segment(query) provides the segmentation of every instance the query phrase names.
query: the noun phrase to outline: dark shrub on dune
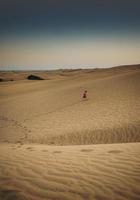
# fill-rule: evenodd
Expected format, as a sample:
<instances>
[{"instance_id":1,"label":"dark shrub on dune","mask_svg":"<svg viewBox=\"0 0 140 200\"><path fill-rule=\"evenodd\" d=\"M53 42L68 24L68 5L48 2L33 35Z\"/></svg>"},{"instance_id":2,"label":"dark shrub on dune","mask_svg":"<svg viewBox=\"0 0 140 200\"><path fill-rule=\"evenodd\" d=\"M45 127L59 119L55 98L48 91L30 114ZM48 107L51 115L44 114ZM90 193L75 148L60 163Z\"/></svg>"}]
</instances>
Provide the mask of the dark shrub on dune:
<instances>
[{"instance_id":1,"label":"dark shrub on dune","mask_svg":"<svg viewBox=\"0 0 140 200\"><path fill-rule=\"evenodd\" d=\"M30 75L26 78L29 80L44 80L44 79L38 76L34 75Z\"/></svg>"}]
</instances>

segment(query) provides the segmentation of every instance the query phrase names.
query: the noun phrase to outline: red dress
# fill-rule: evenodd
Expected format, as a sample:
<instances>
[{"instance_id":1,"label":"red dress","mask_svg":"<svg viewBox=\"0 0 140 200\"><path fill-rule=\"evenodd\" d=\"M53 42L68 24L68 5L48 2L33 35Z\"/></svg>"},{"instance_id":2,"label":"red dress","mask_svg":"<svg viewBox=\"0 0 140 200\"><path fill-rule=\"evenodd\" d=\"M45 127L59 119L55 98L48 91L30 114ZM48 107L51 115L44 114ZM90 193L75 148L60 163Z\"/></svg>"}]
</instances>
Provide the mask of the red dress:
<instances>
[{"instance_id":1,"label":"red dress","mask_svg":"<svg viewBox=\"0 0 140 200\"><path fill-rule=\"evenodd\" d=\"M83 98L87 98L87 96L85 92L84 91Z\"/></svg>"}]
</instances>

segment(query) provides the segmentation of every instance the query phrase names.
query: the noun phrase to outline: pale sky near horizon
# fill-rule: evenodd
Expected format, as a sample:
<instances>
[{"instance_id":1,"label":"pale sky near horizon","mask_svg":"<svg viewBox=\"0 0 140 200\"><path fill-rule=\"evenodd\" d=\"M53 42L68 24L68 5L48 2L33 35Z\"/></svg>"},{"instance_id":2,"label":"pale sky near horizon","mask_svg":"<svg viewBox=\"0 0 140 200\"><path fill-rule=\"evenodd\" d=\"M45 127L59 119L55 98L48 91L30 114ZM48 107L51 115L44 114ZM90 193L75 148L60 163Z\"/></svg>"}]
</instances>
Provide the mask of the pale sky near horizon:
<instances>
[{"instance_id":1,"label":"pale sky near horizon","mask_svg":"<svg viewBox=\"0 0 140 200\"><path fill-rule=\"evenodd\" d=\"M129 64L140 64L140 14L139 10L140 4L138 0L129 1L113 0L115 1L107 0L85 0L81 1L77 0L45 0L47 1L42 0L34 2L33 0L25 0L20 2L16 0L10 1L11 0L0 1L0 21L1 25L0 38L0 70L9 69L38 69L75 68L98 67L108 67Z\"/></svg>"}]
</instances>

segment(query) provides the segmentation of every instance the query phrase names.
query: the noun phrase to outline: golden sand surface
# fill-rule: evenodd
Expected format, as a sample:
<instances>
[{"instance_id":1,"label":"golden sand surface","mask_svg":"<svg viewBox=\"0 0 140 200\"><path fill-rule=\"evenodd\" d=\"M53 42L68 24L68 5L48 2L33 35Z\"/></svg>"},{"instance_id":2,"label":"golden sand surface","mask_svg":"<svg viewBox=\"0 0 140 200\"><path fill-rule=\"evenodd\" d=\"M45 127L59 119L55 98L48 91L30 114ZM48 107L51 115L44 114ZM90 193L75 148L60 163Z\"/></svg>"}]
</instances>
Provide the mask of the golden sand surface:
<instances>
[{"instance_id":1,"label":"golden sand surface","mask_svg":"<svg viewBox=\"0 0 140 200\"><path fill-rule=\"evenodd\" d=\"M0 82L0 200L104 200L136 200L140 199L140 108L140 65L135 66L125 66L108 69L66 70L61 70L41 72L1 72L0 76L4 81ZM36 81L26 80L27 75L34 73L44 78L46 80ZM84 101L81 97L85 88L88 92L88 99Z\"/></svg>"}]
</instances>

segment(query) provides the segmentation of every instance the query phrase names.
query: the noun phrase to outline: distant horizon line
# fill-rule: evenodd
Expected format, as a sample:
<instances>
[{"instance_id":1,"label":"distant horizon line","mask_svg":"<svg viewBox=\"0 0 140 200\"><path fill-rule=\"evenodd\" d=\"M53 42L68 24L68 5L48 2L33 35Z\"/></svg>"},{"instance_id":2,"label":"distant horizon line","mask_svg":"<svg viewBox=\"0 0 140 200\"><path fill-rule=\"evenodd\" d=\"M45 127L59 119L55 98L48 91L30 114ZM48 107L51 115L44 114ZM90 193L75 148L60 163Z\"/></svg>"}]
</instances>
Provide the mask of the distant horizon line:
<instances>
[{"instance_id":1,"label":"distant horizon line","mask_svg":"<svg viewBox=\"0 0 140 200\"><path fill-rule=\"evenodd\" d=\"M71 67L67 68L62 68L46 69L41 69L43 68L39 69L0 69L0 72L18 72L22 71L20 72L29 71L51 71L66 70L74 70L72 71L77 70L84 70L99 69L109 69L119 67L135 66L139 66L140 64L140 63L136 63L138 64L125 64L112 66L106 67L79 67L75 68Z\"/></svg>"}]
</instances>

